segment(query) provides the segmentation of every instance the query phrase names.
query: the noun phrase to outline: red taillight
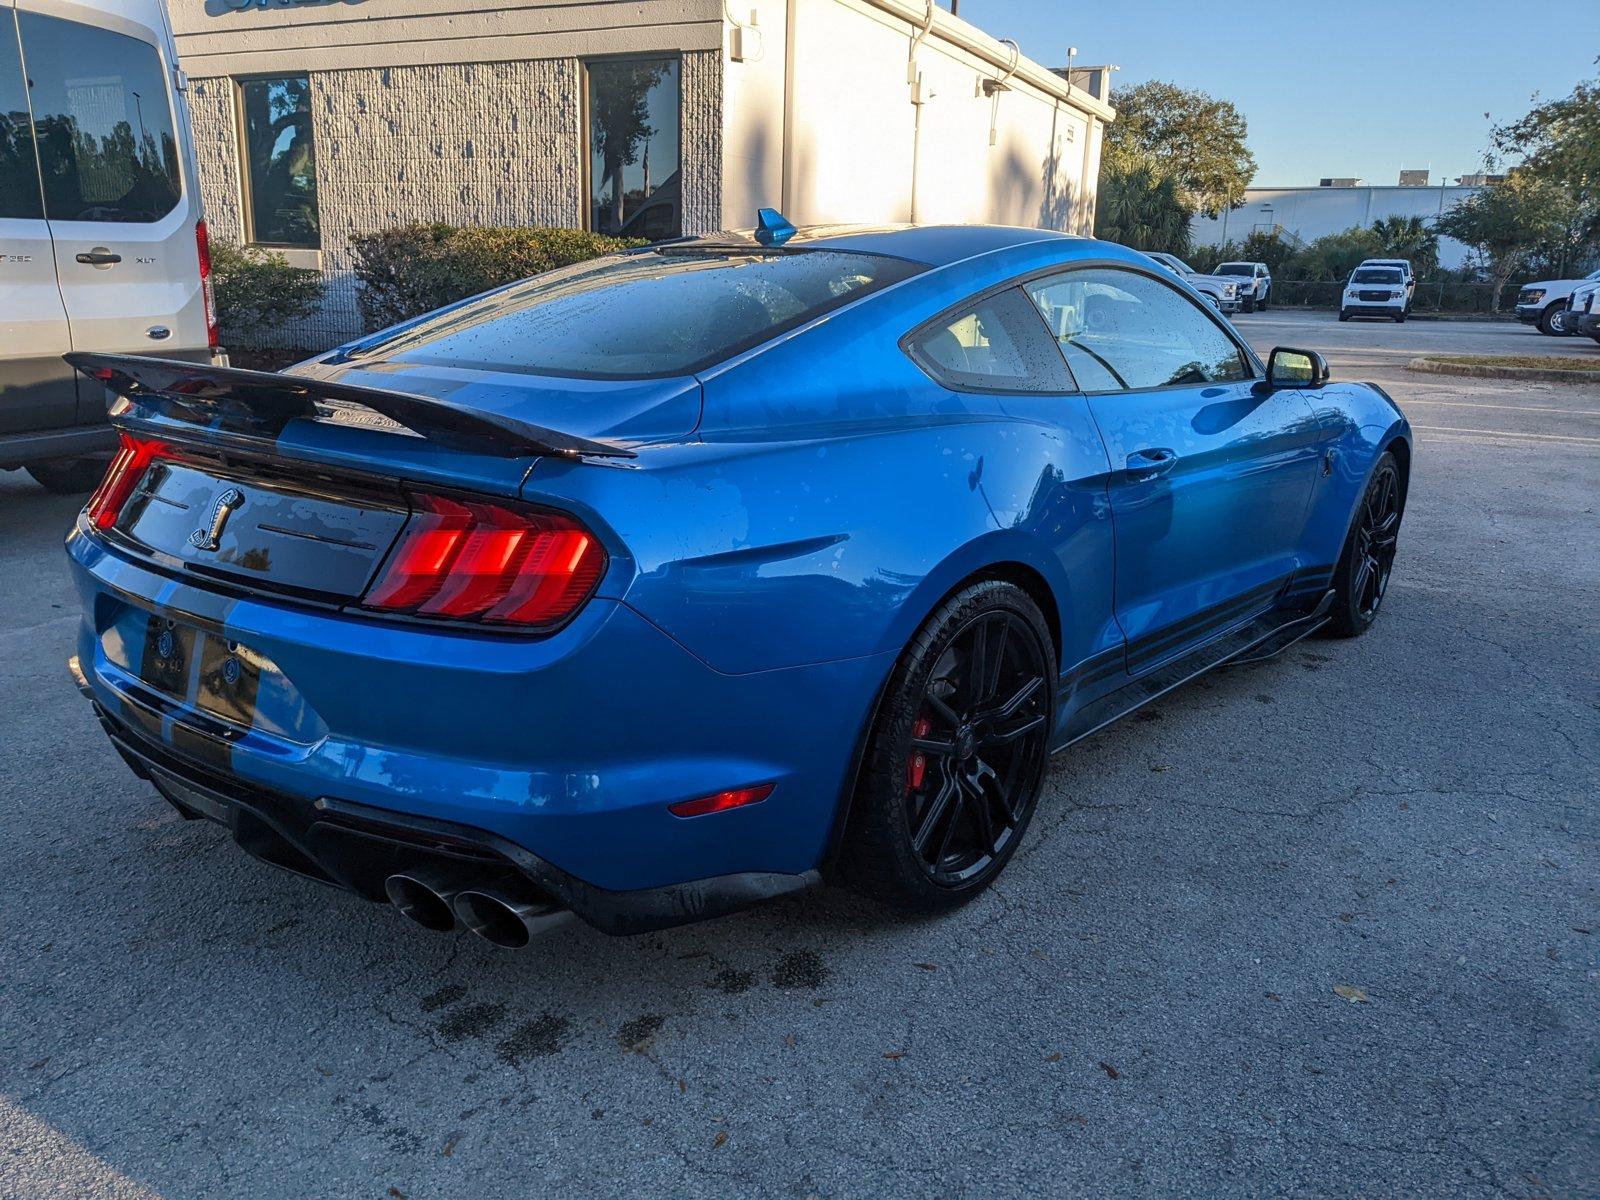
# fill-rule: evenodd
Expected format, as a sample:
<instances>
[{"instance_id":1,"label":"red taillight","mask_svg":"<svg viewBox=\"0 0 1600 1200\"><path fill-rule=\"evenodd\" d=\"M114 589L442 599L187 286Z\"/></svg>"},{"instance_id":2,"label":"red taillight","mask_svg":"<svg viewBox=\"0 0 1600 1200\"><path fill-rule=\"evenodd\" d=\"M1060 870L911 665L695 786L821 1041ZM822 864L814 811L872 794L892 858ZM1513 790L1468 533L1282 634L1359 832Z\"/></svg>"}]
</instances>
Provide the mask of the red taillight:
<instances>
[{"instance_id":1,"label":"red taillight","mask_svg":"<svg viewBox=\"0 0 1600 1200\"><path fill-rule=\"evenodd\" d=\"M136 438L122 432L120 447L111 462L106 475L91 497L87 507L88 519L98 529L109 529L115 526L123 508L133 493L152 461L167 454L168 450L165 444L152 440Z\"/></svg>"},{"instance_id":2,"label":"red taillight","mask_svg":"<svg viewBox=\"0 0 1600 1200\"><path fill-rule=\"evenodd\" d=\"M668 810L678 817L690 817L710 814L761 802L773 792L774 784L768 783L754 786L728 790L708 796L669 805Z\"/></svg>"},{"instance_id":3,"label":"red taillight","mask_svg":"<svg viewBox=\"0 0 1600 1200\"><path fill-rule=\"evenodd\" d=\"M551 625L566 618L587 600L604 570L607 556L596 538L570 517L555 513L515 511L497 504L454 500L427 495L414 497L415 509L387 563L362 603L367 607L441 618L526 626Z\"/></svg>"},{"instance_id":4,"label":"red taillight","mask_svg":"<svg viewBox=\"0 0 1600 1200\"><path fill-rule=\"evenodd\" d=\"M206 223L203 219L197 222L196 229L200 281L204 304L208 346L217 347L220 343L208 232Z\"/></svg>"}]
</instances>

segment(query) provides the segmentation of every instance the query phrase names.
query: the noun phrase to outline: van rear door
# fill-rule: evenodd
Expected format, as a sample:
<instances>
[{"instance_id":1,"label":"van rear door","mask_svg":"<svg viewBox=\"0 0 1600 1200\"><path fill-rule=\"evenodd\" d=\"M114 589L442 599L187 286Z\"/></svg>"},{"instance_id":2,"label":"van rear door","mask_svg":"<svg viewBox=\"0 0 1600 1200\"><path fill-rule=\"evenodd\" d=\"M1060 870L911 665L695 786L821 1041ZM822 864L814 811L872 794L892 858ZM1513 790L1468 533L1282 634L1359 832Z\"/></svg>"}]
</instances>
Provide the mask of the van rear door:
<instances>
[{"instance_id":1,"label":"van rear door","mask_svg":"<svg viewBox=\"0 0 1600 1200\"><path fill-rule=\"evenodd\" d=\"M64 0L17 0L17 17L43 181L44 207L53 240L56 270L75 349L137 352L174 356L206 349L209 338L196 229L200 215L186 120L176 95L174 65L159 0L100 0L93 9ZM83 421L104 420L104 391L84 386L78 414Z\"/></svg>"},{"instance_id":2,"label":"van rear door","mask_svg":"<svg viewBox=\"0 0 1600 1200\"><path fill-rule=\"evenodd\" d=\"M58 288L52 240L44 218L25 80L20 62L14 13L9 4L0 5L0 436L71 425L75 419L77 393L72 369L60 359L71 347L65 308Z\"/></svg>"}]
</instances>

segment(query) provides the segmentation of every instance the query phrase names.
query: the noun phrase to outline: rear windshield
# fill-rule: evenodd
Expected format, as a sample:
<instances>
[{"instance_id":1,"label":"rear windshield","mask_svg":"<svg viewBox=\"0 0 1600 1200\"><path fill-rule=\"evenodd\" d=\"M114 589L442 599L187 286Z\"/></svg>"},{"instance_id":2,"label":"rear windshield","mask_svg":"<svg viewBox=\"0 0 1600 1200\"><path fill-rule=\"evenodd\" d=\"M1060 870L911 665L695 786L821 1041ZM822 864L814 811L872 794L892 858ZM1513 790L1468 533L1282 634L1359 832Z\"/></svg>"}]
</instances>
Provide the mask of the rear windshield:
<instances>
[{"instance_id":1,"label":"rear windshield","mask_svg":"<svg viewBox=\"0 0 1600 1200\"><path fill-rule=\"evenodd\" d=\"M872 291L916 274L923 266L895 258L825 250L755 251L683 248L611 256L539 275L355 348L350 354L453 367L603 378L634 378L692 373L726 359Z\"/></svg>"},{"instance_id":2,"label":"rear windshield","mask_svg":"<svg viewBox=\"0 0 1600 1200\"><path fill-rule=\"evenodd\" d=\"M1365 268L1354 271L1351 282L1361 284L1374 284L1399 283L1403 281L1402 273L1398 269L1392 268Z\"/></svg>"},{"instance_id":3,"label":"rear windshield","mask_svg":"<svg viewBox=\"0 0 1600 1200\"><path fill-rule=\"evenodd\" d=\"M1240 263L1225 263L1216 268L1215 273L1219 275L1246 276L1253 276L1254 268L1252 264Z\"/></svg>"}]
</instances>

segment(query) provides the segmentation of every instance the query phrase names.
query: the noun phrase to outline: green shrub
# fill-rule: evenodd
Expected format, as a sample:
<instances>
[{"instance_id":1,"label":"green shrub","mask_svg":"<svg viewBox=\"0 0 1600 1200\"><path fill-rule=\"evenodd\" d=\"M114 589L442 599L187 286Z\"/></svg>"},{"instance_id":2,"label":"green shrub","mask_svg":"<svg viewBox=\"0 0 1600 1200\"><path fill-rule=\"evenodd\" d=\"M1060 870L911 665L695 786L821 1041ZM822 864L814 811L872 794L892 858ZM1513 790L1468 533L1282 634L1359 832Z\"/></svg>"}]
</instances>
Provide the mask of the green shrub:
<instances>
[{"instance_id":1,"label":"green shrub","mask_svg":"<svg viewBox=\"0 0 1600 1200\"><path fill-rule=\"evenodd\" d=\"M212 275L219 327L224 344L257 345L270 341L271 334L286 323L310 316L319 307L323 293L319 271L290 266L282 255L253 246L242 247L222 240L211 242Z\"/></svg>"},{"instance_id":2,"label":"green shrub","mask_svg":"<svg viewBox=\"0 0 1600 1200\"><path fill-rule=\"evenodd\" d=\"M637 245L642 241L608 237L582 230L529 227L455 227L443 224L414 224L354 237L352 241L361 314L369 331L382 328L507 283Z\"/></svg>"}]
</instances>

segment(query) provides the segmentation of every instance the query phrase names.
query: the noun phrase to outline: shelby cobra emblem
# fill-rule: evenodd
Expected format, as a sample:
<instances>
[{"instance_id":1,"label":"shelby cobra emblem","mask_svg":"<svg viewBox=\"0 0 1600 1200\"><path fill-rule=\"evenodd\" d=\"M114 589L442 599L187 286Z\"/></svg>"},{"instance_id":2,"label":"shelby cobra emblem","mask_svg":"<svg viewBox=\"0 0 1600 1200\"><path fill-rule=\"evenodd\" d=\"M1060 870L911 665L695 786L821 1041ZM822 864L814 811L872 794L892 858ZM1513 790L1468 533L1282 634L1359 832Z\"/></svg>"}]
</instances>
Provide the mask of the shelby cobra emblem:
<instances>
[{"instance_id":1,"label":"shelby cobra emblem","mask_svg":"<svg viewBox=\"0 0 1600 1200\"><path fill-rule=\"evenodd\" d=\"M214 551L218 548L220 536L230 516L244 501L244 495L239 489L230 487L218 495L212 507L208 524L193 531L188 538L191 545L199 550Z\"/></svg>"}]
</instances>

